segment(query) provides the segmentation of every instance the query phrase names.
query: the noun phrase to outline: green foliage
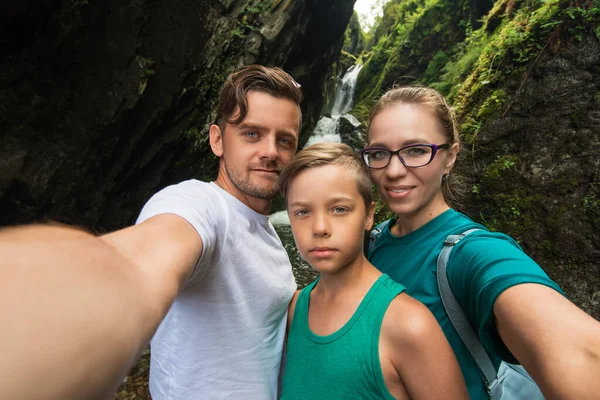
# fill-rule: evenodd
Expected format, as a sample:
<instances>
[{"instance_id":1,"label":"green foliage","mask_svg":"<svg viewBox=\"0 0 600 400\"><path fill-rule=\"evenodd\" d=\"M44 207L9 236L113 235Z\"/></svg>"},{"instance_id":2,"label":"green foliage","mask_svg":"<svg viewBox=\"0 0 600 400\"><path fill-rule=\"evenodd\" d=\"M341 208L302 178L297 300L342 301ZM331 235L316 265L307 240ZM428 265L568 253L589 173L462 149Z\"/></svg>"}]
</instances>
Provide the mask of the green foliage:
<instances>
[{"instance_id":1,"label":"green foliage","mask_svg":"<svg viewBox=\"0 0 600 400\"><path fill-rule=\"evenodd\" d=\"M469 47L471 62L467 63L463 59L452 69L449 64L461 49L455 46L470 35L474 13L470 2L463 0L390 0L385 6L383 16L367 44L369 56L358 78L356 89L354 115L367 115L364 111L386 90L395 83L400 84L420 83L436 87L447 94L455 84L449 81L458 81L468 73L468 69L480 52L481 47ZM491 7L491 2L480 1L477 10Z\"/></svg>"},{"instance_id":2,"label":"green foliage","mask_svg":"<svg viewBox=\"0 0 600 400\"><path fill-rule=\"evenodd\" d=\"M600 23L600 0L595 0L592 2L587 2L575 1L572 6L567 9L566 13L571 20L570 29L571 34L577 38L577 40L581 41L585 33L591 30L600 40L600 26L597 25Z\"/></svg>"},{"instance_id":3,"label":"green foliage","mask_svg":"<svg viewBox=\"0 0 600 400\"><path fill-rule=\"evenodd\" d=\"M504 173L504 172L514 168L518 160L516 156L509 155L505 156L498 156L495 161L488 165L484 170L484 177L490 180L497 179L501 177Z\"/></svg>"},{"instance_id":4,"label":"green foliage","mask_svg":"<svg viewBox=\"0 0 600 400\"><path fill-rule=\"evenodd\" d=\"M344 34L344 38L343 51L350 53L357 54L363 50L365 46L365 36L359 22L358 14L354 11L351 17L348 25Z\"/></svg>"},{"instance_id":5,"label":"green foliage","mask_svg":"<svg viewBox=\"0 0 600 400\"><path fill-rule=\"evenodd\" d=\"M460 56L447 62L442 68L443 73L441 82L433 81L432 85L437 88L447 88L451 90L442 90L443 94L451 97L461 86L466 76L471 72L474 65L479 58L484 46L484 41L480 40L476 37L467 37L466 41L457 46Z\"/></svg>"},{"instance_id":6,"label":"green foliage","mask_svg":"<svg viewBox=\"0 0 600 400\"><path fill-rule=\"evenodd\" d=\"M495 115L502 109L505 104L507 100L507 96L506 92L502 89L497 89L492 92L483 103L479 109L476 117L480 120L487 120L490 116Z\"/></svg>"},{"instance_id":7,"label":"green foliage","mask_svg":"<svg viewBox=\"0 0 600 400\"><path fill-rule=\"evenodd\" d=\"M423 76L423 79L428 82L436 82L440 76L443 69L449 62L450 58L447 52L442 51L438 51L434 56L432 60L428 64Z\"/></svg>"},{"instance_id":8,"label":"green foliage","mask_svg":"<svg viewBox=\"0 0 600 400\"><path fill-rule=\"evenodd\" d=\"M483 121L477 120L470 116L467 116L462 124L459 125L459 131L460 131L464 141L469 144L473 144L475 141L478 134L481 130L483 126Z\"/></svg>"},{"instance_id":9,"label":"green foliage","mask_svg":"<svg viewBox=\"0 0 600 400\"><path fill-rule=\"evenodd\" d=\"M244 38L250 32L257 31L262 23L263 14L270 8L272 1L249 0L241 9L238 15L237 25L231 32L232 36L236 38Z\"/></svg>"},{"instance_id":10,"label":"green foliage","mask_svg":"<svg viewBox=\"0 0 600 400\"><path fill-rule=\"evenodd\" d=\"M600 221L600 199L594 195L590 194L583 198L583 207L582 207L585 218L586 217L593 221L596 226Z\"/></svg>"}]
</instances>

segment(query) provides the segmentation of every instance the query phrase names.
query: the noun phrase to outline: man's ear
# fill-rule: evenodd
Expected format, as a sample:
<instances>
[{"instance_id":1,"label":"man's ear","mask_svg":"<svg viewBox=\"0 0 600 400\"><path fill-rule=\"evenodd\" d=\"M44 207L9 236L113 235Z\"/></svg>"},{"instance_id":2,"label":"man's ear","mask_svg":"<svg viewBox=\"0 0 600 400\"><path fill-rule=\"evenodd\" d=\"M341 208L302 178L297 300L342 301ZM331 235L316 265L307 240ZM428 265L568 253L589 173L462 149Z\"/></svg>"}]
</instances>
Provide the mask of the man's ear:
<instances>
[{"instance_id":1,"label":"man's ear","mask_svg":"<svg viewBox=\"0 0 600 400\"><path fill-rule=\"evenodd\" d=\"M372 229L374 222L375 204L376 203L372 201L370 205L367 209L366 212L366 216L365 229L366 231L370 231Z\"/></svg>"},{"instance_id":2,"label":"man's ear","mask_svg":"<svg viewBox=\"0 0 600 400\"><path fill-rule=\"evenodd\" d=\"M448 155L448 156L446 160L446 164L444 170L444 174L449 174L452 169L455 163L459 150L459 143L455 143L446 151Z\"/></svg>"},{"instance_id":3,"label":"man's ear","mask_svg":"<svg viewBox=\"0 0 600 400\"><path fill-rule=\"evenodd\" d=\"M221 157L223 154L223 141L221 129L218 125L212 124L209 131L209 136L210 144L212 151L217 157Z\"/></svg>"}]
</instances>

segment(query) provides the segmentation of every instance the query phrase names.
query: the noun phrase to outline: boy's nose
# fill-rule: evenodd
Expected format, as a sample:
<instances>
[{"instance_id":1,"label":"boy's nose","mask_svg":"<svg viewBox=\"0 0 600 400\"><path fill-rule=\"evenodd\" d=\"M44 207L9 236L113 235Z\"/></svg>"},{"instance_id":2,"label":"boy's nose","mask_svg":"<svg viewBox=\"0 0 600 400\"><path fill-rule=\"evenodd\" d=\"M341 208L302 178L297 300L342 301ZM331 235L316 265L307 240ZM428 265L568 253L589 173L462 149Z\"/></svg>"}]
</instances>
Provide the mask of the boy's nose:
<instances>
[{"instance_id":1,"label":"boy's nose","mask_svg":"<svg viewBox=\"0 0 600 400\"><path fill-rule=\"evenodd\" d=\"M317 216L315 219L315 223L313 227L313 236L318 237L325 237L330 235L330 230L329 225L326 218L322 216Z\"/></svg>"}]
</instances>

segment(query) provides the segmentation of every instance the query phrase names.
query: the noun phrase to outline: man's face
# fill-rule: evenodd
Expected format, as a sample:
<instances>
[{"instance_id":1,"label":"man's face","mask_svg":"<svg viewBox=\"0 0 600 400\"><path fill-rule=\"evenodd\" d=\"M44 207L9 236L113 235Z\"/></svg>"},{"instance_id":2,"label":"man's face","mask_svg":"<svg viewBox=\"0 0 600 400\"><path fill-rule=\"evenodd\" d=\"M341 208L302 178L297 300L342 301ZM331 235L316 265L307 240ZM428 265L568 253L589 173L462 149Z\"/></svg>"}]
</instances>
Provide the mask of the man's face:
<instances>
[{"instance_id":1,"label":"man's face","mask_svg":"<svg viewBox=\"0 0 600 400\"><path fill-rule=\"evenodd\" d=\"M245 119L238 125L225 124L224 132L220 132L213 145L213 129L218 129L215 125L211 130L211 143L214 153L221 158L221 169L225 169L227 183L233 195L239 198L253 198L263 200L271 200L278 192L277 180L282 168L288 164L296 151L298 142L300 114L298 106L292 100L275 97L266 93L253 91L247 93L248 111Z\"/></svg>"}]
</instances>

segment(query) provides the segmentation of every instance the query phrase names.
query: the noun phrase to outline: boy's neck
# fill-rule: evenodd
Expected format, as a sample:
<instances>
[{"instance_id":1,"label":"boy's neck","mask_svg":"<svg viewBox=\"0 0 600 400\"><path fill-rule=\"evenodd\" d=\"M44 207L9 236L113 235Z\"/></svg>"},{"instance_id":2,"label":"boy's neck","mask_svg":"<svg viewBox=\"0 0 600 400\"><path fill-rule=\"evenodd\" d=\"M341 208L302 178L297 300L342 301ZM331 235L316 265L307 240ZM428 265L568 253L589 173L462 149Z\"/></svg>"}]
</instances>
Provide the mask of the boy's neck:
<instances>
[{"instance_id":1,"label":"boy's neck","mask_svg":"<svg viewBox=\"0 0 600 400\"><path fill-rule=\"evenodd\" d=\"M322 273L319 281L314 290L321 297L325 300L330 300L366 286L369 287L383 274L373 266L362 253L359 257L345 267L334 273Z\"/></svg>"}]
</instances>

